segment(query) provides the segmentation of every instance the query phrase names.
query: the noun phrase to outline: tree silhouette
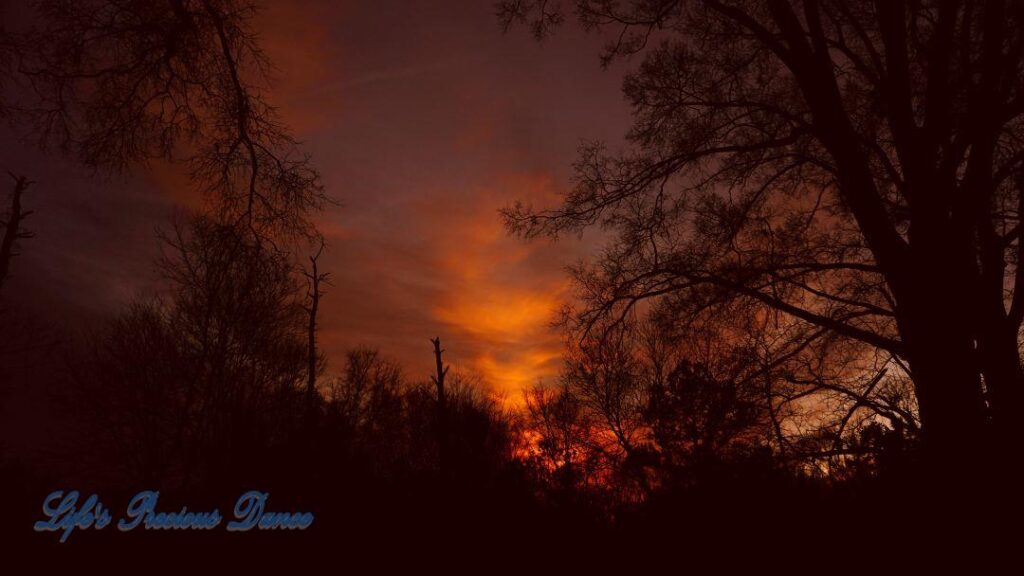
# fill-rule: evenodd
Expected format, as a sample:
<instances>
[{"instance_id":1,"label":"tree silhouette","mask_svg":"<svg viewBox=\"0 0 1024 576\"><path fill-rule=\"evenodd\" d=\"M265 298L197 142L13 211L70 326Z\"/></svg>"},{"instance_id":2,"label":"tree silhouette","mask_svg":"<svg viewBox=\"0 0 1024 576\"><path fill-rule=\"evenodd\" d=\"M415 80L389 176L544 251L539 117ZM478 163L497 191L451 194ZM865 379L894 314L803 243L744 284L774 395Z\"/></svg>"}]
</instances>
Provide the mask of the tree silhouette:
<instances>
[{"instance_id":1,"label":"tree silhouette","mask_svg":"<svg viewBox=\"0 0 1024 576\"><path fill-rule=\"evenodd\" d=\"M153 158L184 158L194 183L207 193L220 220L244 223L258 239L313 234L308 216L326 201L319 175L264 95L270 77L270 64L261 49L252 22L257 5L243 0L133 0L129 2L46 0L37 4L34 28L16 35L17 79L27 86L9 106L22 125L27 124L40 142L55 144L90 166L118 171Z\"/></svg>"},{"instance_id":2,"label":"tree silhouette","mask_svg":"<svg viewBox=\"0 0 1024 576\"><path fill-rule=\"evenodd\" d=\"M546 481L546 486L554 498L572 498L598 482L602 466L600 454L594 444L593 427L590 417L582 408L580 399L565 387L554 389L539 387L524 393L529 430L533 436L531 443L533 450L531 457L541 478Z\"/></svg>"},{"instance_id":3,"label":"tree silhouette","mask_svg":"<svg viewBox=\"0 0 1024 576\"><path fill-rule=\"evenodd\" d=\"M347 351L345 366L341 377L332 382L327 391L327 398L332 408L354 429L367 428L371 430L376 426L392 421L386 413L393 410L400 397L404 383L401 368L396 364L383 358L377 350L365 348L358 348Z\"/></svg>"},{"instance_id":4,"label":"tree silhouette","mask_svg":"<svg viewBox=\"0 0 1024 576\"><path fill-rule=\"evenodd\" d=\"M19 240L31 238L33 234L22 227L22 223L32 212L24 209L22 205L23 195L32 183L24 176L10 175L14 182L13 190L10 194L9 207L2 213L4 217L0 222L3 232L0 236L0 290L9 277L11 260L18 255L17 244Z\"/></svg>"},{"instance_id":5,"label":"tree silhouette","mask_svg":"<svg viewBox=\"0 0 1024 576\"><path fill-rule=\"evenodd\" d=\"M443 474L448 470L450 457L449 450L448 411L447 407L448 393L445 389L445 382L450 366L444 365L442 355L444 351L441 347L440 337L435 337L430 341L433 345L433 350L436 368L436 373L430 377L436 389L436 428L437 448L440 468Z\"/></svg>"},{"instance_id":6,"label":"tree silhouette","mask_svg":"<svg viewBox=\"0 0 1024 576\"><path fill-rule=\"evenodd\" d=\"M164 251L157 265L167 285L158 299L136 303L95 338L86 357L72 363L75 374L75 403L89 414L103 446L109 446L128 480L157 483L185 491L196 486L209 490L256 473L258 457L273 448L282 450L303 415L306 347L300 285L286 256L251 243L244 225L228 225L200 216L176 224L164 237Z\"/></svg>"},{"instance_id":7,"label":"tree silhouette","mask_svg":"<svg viewBox=\"0 0 1024 576\"><path fill-rule=\"evenodd\" d=\"M584 146L576 169L578 185L559 209L538 211L518 204L506 211L509 228L526 236L566 233L601 223L617 233L598 266L578 273L585 298L579 321L585 325L623 314L645 299L670 300L693 311L726 300L741 300L887 354L912 377L925 440L935 454L976 455L991 422L1002 436L1017 443L1024 390L1018 336L1024 313L1024 268L1019 267L1022 164L1021 137L1024 91L1021 81L1022 4L1001 2L719 1L614 2L578 0L575 8L584 26L615 31L603 61L643 53L643 64L626 78L624 91L635 112L630 151L616 156L597 144ZM541 2L507 2L501 7L504 20L550 21Z\"/></svg>"},{"instance_id":8,"label":"tree silhouette","mask_svg":"<svg viewBox=\"0 0 1024 576\"><path fill-rule=\"evenodd\" d=\"M648 407L648 417L652 423L654 437L669 457L682 462L722 457L741 444L756 444L766 438L767 420L763 396L753 387L744 388L737 383L719 381L705 365L682 361L671 372L665 385L654 388Z\"/></svg>"},{"instance_id":9,"label":"tree silhouette","mask_svg":"<svg viewBox=\"0 0 1024 576\"><path fill-rule=\"evenodd\" d=\"M320 299L324 294L321 284L329 284L329 273L320 272L318 268L319 260L326 245L321 237L317 252L309 257L311 269L302 271L308 283L307 294L308 305L305 309L308 316L307 343L307 381L306 390L307 400L312 408L315 399L317 376L322 369L324 360L322 354L318 352L316 336L318 326L317 321L319 309Z\"/></svg>"}]
</instances>

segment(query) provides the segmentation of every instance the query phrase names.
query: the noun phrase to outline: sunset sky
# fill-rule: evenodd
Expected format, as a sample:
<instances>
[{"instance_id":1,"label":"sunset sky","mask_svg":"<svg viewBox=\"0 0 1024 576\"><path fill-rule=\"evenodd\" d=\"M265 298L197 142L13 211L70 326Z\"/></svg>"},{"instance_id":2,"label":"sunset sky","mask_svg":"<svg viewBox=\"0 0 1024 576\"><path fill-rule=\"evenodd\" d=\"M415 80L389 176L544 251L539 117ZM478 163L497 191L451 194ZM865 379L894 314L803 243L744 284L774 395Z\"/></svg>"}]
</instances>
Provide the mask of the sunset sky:
<instances>
[{"instance_id":1,"label":"sunset sky","mask_svg":"<svg viewBox=\"0 0 1024 576\"><path fill-rule=\"evenodd\" d=\"M321 266L334 282L323 301L321 343L336 370L347 347L372 346L402 363L412 379L426 378L432 363L428 338L440 335L454 368L479 373L499 391L518 399L518 389L558 373L561 337L547 326L570 292L564 268L594 248L595 239L523 242L506 235L496 210L517 199L550 206L570 184L571 167L580 140L604 140L615 147L628 127L629 113L619 91L623 67L599 68L598 53L603 40L568 24L554 37L538 45L524 28L502 35L490 0L458 1L385 0L370 2L270 1L259 22L265 49L278 70L278 81L270 98L313 156L330 194L340 202L317 220L330 246ZM26 202L35 210L29 226L38 236L27 242L16 266L12 290L60 322L92 322L152 288L157 226L166 225L177 206L196 205L197 197L177 168L155 165L115 179L96 175L6 140L2 157L37 182Z\"/></svg>"}]
</instances>

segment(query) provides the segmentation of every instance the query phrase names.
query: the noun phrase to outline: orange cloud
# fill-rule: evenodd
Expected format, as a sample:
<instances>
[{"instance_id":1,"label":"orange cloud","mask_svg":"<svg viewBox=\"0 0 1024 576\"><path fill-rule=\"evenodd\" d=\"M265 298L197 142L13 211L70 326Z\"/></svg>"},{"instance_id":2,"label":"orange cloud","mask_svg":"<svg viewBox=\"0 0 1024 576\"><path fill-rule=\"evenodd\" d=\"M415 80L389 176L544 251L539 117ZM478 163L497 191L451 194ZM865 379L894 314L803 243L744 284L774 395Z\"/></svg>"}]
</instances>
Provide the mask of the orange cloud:
<instances>
[{"instance_id":1,"label":"orange cloud","mask_svg":"<svg viewBox=\"0 0 1024 576\"><path fill-rule=\"evenodd\" d=\"M595 38L567 33L557 40L577 48L545 51L527 36L504 36L494 31L492 10L486 3L461 6L423 3L397 9L374 3L312 1L271 3L263 14L264 46L281 79L271 94L286 124L294 128L323 174L327 191L343 203L318 219L330 247L321 266L331 272L333 282L322 305L321 339L331 370L341 369L346 348L369 345L402 363L412 381L424 379L434 370L430 337L441 336L451 365L476 372L510 399L521 398L520 389L558 376L562 337L550 324L569 295L564 266L584 255L586 246L574 240L526 243L507 236L496 210L519 198L536 206L557 206L561 189L570 185L571 166L580 138L614 142L628 125L629 112L616 91L620 79L594 65Z\"/></svg>"},{"instance_id":2,"label":"orange cloud","mask_svg":"<svg viewBox=\"0 0 1024 576\"><path fill-rule=\"evenodd\" d=\"M561 340L551 325L568 294L568 283L562 274L538 273L536 261L554 249L547 243L528 244L508 237L495 211L494 200L511 197L535 197L552 195L552 180L545 174L509 176L499 179L492 191L476 191L466 207L455 212L444 211L448 232L439 243L443 247L437 264L444 270L444 286L433 309L433 316L455 334L455 343L472 342L468 365L498 390L513 399L518 399L522 390L542 380L556 377L560 366Z\"/></svg>"}]
</instances>

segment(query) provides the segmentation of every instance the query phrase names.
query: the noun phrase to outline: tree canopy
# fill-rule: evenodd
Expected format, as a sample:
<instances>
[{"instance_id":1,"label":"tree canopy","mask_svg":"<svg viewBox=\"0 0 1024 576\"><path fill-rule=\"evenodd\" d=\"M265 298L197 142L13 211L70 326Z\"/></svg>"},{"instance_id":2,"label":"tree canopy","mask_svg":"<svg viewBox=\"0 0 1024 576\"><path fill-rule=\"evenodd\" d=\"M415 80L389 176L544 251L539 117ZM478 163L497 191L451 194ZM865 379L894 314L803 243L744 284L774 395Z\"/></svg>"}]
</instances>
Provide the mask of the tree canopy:
<instances>
[{"instance_id":1,"label":"tree canopy","mask_svg":"<svg viewBox=\"0 0 1024 576\"><path fill-rule=\"evenodd\" d=\"M776 314L805 325L808 340L830 334L883 354L913 379L925 436L935 446L977 441L992 429L1008 434L1021 407L1022 385L1018 336L1024 313L1024 269L1020 268L1021 181L1024 92L1021 80L1024 4L998 1L648 1L578 0L575 9L583 26L612 32L602 61L633 57L642 59L623 84L635 117L626 152L613 152L598 143L583 146L576 169L576 185L560 207L545 210L515 204L505 212L509 228L523 236L558 235L601 225L615 234L597 264L577 271L583 304L575 320L587 327L606 317L622 317L639 302L653 300L680 319L728 302L745 302L754 314ZM499 6L504 22L531 21L537 31L558 23L549 2L511 1Z\"/></svg>"}]
</instances>

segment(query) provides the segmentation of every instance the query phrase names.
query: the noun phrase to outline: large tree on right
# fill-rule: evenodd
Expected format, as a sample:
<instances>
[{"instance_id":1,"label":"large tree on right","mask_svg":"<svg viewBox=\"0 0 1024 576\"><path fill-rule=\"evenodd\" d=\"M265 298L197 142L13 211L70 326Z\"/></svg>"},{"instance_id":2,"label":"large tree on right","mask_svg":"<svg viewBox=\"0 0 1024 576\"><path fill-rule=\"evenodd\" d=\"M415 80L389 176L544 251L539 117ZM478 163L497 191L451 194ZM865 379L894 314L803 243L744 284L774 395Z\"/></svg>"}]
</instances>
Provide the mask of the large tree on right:
<instances>
[{"instance_id":1,"label":"large tree on right","mask_svg":"<svg viewBox=\"0 0 1024 576\"><path fill-rule=\"evenodd\" d=\"M584 26L613 32L603 60L641 54L641 64L625 80L624 91L635 112L627 152L610 152L600 145L584 145L577 167L577 184L559 207L544 210L516 204L505 212L511 229L526 236L568 233L602 225L613 238L597 263L577 271L583 304L575 318L584 329L626 316L641 302L657 300L659 306L689 314L725 302L746 302L753 317L780 316L803 325L805 339L843 339L889 357L912 377L924 441L931 454L973 453L1019 445L1024 393L1019 334L1024 314L1024 268L1020 267L1024 210L1024 69L1024 2L993 0L631 0L576 0L576 12ZM528 20L539 37L563 19L552 1L510 1L500 4L503 21Z\"/></svg>"}]
</instances>

